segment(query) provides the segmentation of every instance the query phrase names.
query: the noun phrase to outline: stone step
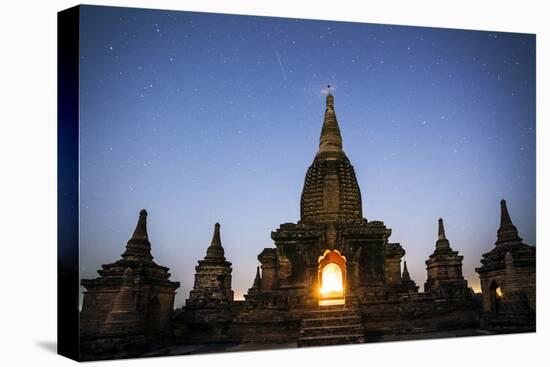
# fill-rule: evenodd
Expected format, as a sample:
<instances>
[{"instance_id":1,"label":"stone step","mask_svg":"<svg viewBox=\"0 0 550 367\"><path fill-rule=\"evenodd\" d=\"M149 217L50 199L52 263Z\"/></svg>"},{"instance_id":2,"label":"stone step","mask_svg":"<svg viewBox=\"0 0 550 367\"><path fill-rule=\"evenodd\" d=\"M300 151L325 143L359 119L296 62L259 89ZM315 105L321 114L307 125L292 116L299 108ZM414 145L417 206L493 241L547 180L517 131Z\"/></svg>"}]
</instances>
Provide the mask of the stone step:
<instances>
[{"instance_id":1,"label":"stone step","mask_svg":"<svg viewBox=\"0 0 550 367\"><path fill-rule=\"evenodd\" d=\"M313 309L314 310L336 311L340 310L359 309L359 304L351 304L347 303L343 305L328 305L320 306L320 305Z\"/></svg>"},{"instance_id":2,"label":"stone step","mask_svg":"<svg viewBox=\"0 0 550 367\"><path fill-rule=\"evenodd\" d=\"M319 305L318 308L320 310L325 310L330 311L334 310L351 309L358 309L359 307L359 303L357 302L346 302L346 304L342 305Z\"/></svg>"},{"instance_id":3,"label":"stone step","mask_svg":"<svg viewBox=\"0 0 550 367\"><path fill-rule=\"evenodd\" d=\"M317 327L303 328L300 332L300 336L305 338L310 337L323 337L330 336L353 335L363 335L364 333L362 325L345 325L341 326L333 326L329 328L325 327Z\"/></svg>"},{"instance_id":4,"label":"stone step","mask_svg":"<svg viewBox=\"0 0 550 367\"><path fill-rule=\"evenodd\" d=\"M363 343L365 339L363 326L361 320L361 314L359 308L351 304L321 307L306 312L302 321L298 346L319 346L358 343Z\"/></svg>"},{"instance_id":5,"label":"stone step","mask_svg":"<svg viewBox=\"0 0 550 367\"><path fill-rule=\"evenodd\" d=\"M319 337L320 336L310 337L303 337L299 338L298 343L298 347L318 346L339 345L345 344L349 344L364 343L365 339L363 334L347 334L343 335L334 335Z\"/></svg>"},{"instance_id":6,"label":"stone step","mask_svg":"<svg viewBox=\"0 0 550 367\"><path fill-rule=\"evenodd\" d=\"M304 316L305 319L328 318L341 317L346 317L346 316L358 314L358 309L347 308L347 309L332 310L326 309L317 309L308 311Z\"/></svg>"},{"instance_id":7,"label":"stone step","mask_svg":"<svg viewBox=\"0 0 550 367\"><path fill-rule=\"evenodd\" d=\"M313 327L325 327L345 325L357 325L355 324L361 325L361 317L357 315L351 316L327 317L322 318L318 318L302 319L302 325L304 328Z\"/></svg>"}]
</instances>

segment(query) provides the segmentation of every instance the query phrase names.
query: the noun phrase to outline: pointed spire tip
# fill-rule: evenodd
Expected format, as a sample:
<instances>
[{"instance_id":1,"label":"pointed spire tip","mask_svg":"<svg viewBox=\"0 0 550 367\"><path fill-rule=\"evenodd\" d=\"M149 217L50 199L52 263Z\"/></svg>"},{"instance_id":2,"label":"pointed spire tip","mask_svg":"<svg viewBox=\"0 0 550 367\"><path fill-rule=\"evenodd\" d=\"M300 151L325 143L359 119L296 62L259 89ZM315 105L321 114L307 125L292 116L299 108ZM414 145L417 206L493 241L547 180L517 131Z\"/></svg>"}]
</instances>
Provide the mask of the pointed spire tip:
<instances>
[{"instance_id":1,"label":"pointed spire tip","mask_svg":"<svg viewBox=\"0 0 550 367\"><path fill-rule=\"evenodd\" d=\"M336 155L340 155L342 152L342 139L339 128L334 109L334 96L329 92L326 97L326 108L320 137L318 155L322 153Z\"/></svg>"},{"instance_id":2,"label":"pointed spire tip","mask_svg":"<svg viewBox=\"0 0 550 367\"><path fill-rule=\"evenodd\" d=\"M444 223L442 218L439 218L438 221L438 239L446 239L445 231L444 227Z\"/></svg>"},{"instance_id":3,"label":"pointed spire tip","mask_svg":"<svg viewBox=\"0 0 550 367\"><path fill-rule=\"evenodd\" d=\"M214 231L213 236L212 243L221 243L220 236L220 224L217 222L216 222L214 227Z\"/></svg>"},{"instance_id":4,"label":"pointed spire tip","mask_svg":"<svg viewBox=\"0 0 550 367\"><path fill-rule=\"evenodd\" d=\"M334 108L334 97L329 91L329 93L326 98L326 107L331 110Z\"/></svg>"},{"instance_id":5,"label":"pointed spire tip","mask_svg":"<svg viewBox=\"0 0 550 367\"><path fill-rule=\"evenodd\" d=\"M500 215L501 214L500 222L500 226L497 232L497 244L499 243L515 241L521 241L521 238L519 237L517 228L514 226L509 213L506 202L503 198L501 201Z\"/></svg>"},{"instance_id":6,"label":"pointed spire tip","mask_svg":"<svg viewBox=\"0 0 550 367\"><path fill-rule=\"evenodd\" d=\"M410 280L410 274L409 274L406 261L404 261L404 264L402 274L402 278L405 282L406 281Z\"/></svg>"},{"instance_id":7,"label":"pointed spire tip","mask_svg":"<svg viewBox=\"0 0 550 367\"><path fill-rule=\"evenodd\" d=\"M225 260L223 247L222 246L220 232L220 224L216 221L214 228L213 234L210 246L208 247L207 252L206 258L213 259Z\"/></svg>"},{"instance_id":8,"label":"pointed spire tip","mask_svg":"<svg viewBox=\"0 0 550 367\"><path fill-rule=\"evenodd\" d=\"M137 222L136 227L132 236L132 240L147 240L148 238L147 227L147 211L144 209L142 209L139 214L139 217Z\"/></svg>"},{"instance_id":9,"label":"pointed spire tip","mask_svg":"<svg viewBox=\"0 0 550 367\"><path fill-rule=\"evenodd\" d=\"M501 203L501 226L509 224L512 224L512 221L508 211L506 201L503 199L502 198L500 205Z\"/></svg>"}]
</instances>

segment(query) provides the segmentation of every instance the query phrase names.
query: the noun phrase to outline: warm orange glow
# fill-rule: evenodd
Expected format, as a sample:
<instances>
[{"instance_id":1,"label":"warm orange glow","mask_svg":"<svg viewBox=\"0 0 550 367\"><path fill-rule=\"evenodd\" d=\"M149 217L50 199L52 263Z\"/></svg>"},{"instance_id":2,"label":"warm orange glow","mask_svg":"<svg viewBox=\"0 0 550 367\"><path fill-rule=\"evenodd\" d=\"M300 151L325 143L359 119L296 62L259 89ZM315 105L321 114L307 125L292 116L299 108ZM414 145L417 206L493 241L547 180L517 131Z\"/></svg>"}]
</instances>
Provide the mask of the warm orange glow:
<instances>
[{"instance_id":1,"label":"warm orange glow","mask_svg":"<svg viewBox=\"0 0 550 367\"><path fill-rule=\"evenodd\" d=\"M328 250L327 248L322 256L320 256L318 260L319 264L318 272L319 292L319 306L344 305L345 303L346 265L346 258L340 254L339 250Z\"/></svg>"},{"instance_id":2,"label":"warm orange glow","mask_svg":"<svg viewBox=\"0 0 550 367\"><path fill-rule=\"evenodd\" d=\"M503 295L502 291L500 287L496 288L496 293L497 297L502 297Z\"/></svg>"},{"instance_id":3,"label":"warm orange glow","mask_svg":"<svg viewBox=\"0 0 550 367\"><path fill-rule=\"evenodd\" d=\"M345 299L343 298L339 298L337 299L320 299L319 302L319 306L325 306L344 305L345 303Z\"/></svg>"},{"instance_id":4,"label":"warm orange glow","mask_svg":"<svg viewBox=\"0 0 550 367\"><path fill-rule=\"evenodd\" d=\"M322 272L322 276L321 287L320 292L323 297L328 298L343 297L343 281L342 272L340 268L337 264L333 263L329 263L323 268Z\"/></svg>"}]
</instances>

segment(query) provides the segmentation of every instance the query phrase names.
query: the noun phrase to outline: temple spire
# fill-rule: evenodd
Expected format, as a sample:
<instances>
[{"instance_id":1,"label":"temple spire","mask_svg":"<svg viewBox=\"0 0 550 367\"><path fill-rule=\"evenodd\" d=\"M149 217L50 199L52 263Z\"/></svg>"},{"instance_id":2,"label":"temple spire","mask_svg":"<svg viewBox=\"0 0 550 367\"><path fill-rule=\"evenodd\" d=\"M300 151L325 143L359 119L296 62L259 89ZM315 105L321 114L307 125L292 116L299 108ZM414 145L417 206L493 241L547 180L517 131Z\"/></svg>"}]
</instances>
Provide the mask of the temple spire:
<instances>
[{"instance_id":1,"label":"temple spire","mask_svg":"<svg viewBox=\"0 0 550 367\"><path fill-rule=\"evenodd\" d=\"M255 278L252 287L248 289L248 291L246 295L245 296L246 301L257 300L257 296L260 294L261 288L261 283L260 268L258 265Z\"/></svg>"},{"instance_id":2,"label":"temple spire","mask_svg":"<svg viewBox=\"0 0 550 367\"><path fill-rule=\"evenodd\" d=\"M331 86L329 85L327 85L327 91L328 89L326 100L326 107L332 109L334 109L334 97L331 92Z\"/></svg>"},{"instance_id":3,"label":"temple spire","mask_svg":"<svg viewBox=\"0 0 550 367\"><path fill-rule=\"evenodd\" d=\"M225 261L224 250L221 243L220 232L220 223L215 223L214 230L212 240L210 245L207 250L207 253L205 259L214 260L221 260Z\"/></svg>"},{"instance_id":4,"label":"temple spire","mask_svg":"<svg viewBox=\"0 0 550 367\"><path fill-rule=\"evenodd\" d=\"M145 259L152 260L153 258L150 251L151 245L148 238L147 229L147 218L148 212L144 209L142 209L139 214L139 218L132 236L127 243L126 249L122 256L126 259Z\"/></svg>"},{"instance_id":5,"label":"temple spire","mask_svg":"<svg viewBox=\"0 0 550 367\"><path fill-rule=\"evenodd\" d=\"M144 209L142 209L139 214L139 218L134 232L132 238L132 240L148 240L147 227L147 211Z\"/></svg>"},{"instance_id":6,"label":"temple spire","mask_svg":"<svg viewBox=\"0 0 550 367\"><path fill-rule=\"evenodd\" d=\"M328 86L329 91L326 98L326 107L320 139L319 148L317 156L323 155L324 156L338 156L343 153L342 146L342 140L334 109L334 97L330 91L330 86Z\"/></svg>"},{"instance_id":7,"label":"temple spire","mask_svg":"<svg viewBox=\"0 0 550 367\"><path fill-rule=\"evenodd\" d=\"M402 280L409 281L410 279L410 275L407 268L407 264L405 260L404 262L404 266L402 274Z\"/></svg>"},{"instance_id":8,"label":"temple spire","mask_svg":"<svg viewBox=\"0 0 550 367\"><path fill-rule=\"evenodd\" d=\"M226 305L233 301L234 293L231 288L231 276L232 270L231 263L226 260L220 237L220 223L215 223L214 230L211 243L207 249L204 259L198 261L198 266L195 267L195 280L193 288L190 292L189 297L186 302L186 306L203 308L206 304L214 306L224 304Z\"/></svg>"},{"instance_id":9,"label":"temple spire","mask_svg":"<svg viewBox=\"0 0 550 367\"><path fill-rule=\"evenodd\" d=\"M412 293L416 293L418 291L418 287L414 281L412 280L408 271L407 264L405 260L404 263L403 270L401 278L401 284L399 288L399 293L404 293L408 294L412 292Z\"/></svg>"},{"instance_id":10,"label":"temple spire","mask_svg":"<svg viewBox=\"0 0 550 367\"><path fill-rule=\"evenodd\" d=\"M519 237L517 228L513 224L510 216L508 211L506 202L503 198L500 203L501 209L501 215L500 226L497 232L497 245L504 242L517 242L523 240Z\"/></svg>"},{"instance_id":11,"label":"temple spire","mask_svg":"<svg viewBox=\"0 0 550 367\"><path fill-rule=\"evenodd\" d=\"M219 223L215 223L214 231L211 243L211 246L220 247L221 247L220 229L220 225Z\"/></svg>"},{"instance_id":12,"label":"temple spire","mask_svg":"<svg viewBox=\"0 0 550 367\"><path fill-rule=\"evenodd\" d=\"M445 234L445 232L443 220L442 218L439 218L438 223L438 239L443 240L445 240L446 239Z\"/></svg>"},{"instance_id":13,"label":"temple spire","mask_svg":"<svg viewBox=\"0 0 550 367\"><path fill-rule=\"evenodd\" d=\"M253 283L253 287L257 287L259 288L261 284L260 268L261 267L257 266L257 269L255 278Z\"/></svg>"},{"instance_id":14,"label":"temple spire","mask_svg":"<svg viewBox=\"0 0 550 367\"><path fill-rule=\"evenodd\" d=\"M445 232L443 220L444 219L440 218L438 220L438 239L436 242L436 251L439 250L450 250L450 246L449 242L446 237Z\"/></svg>"},{"instance_id":15,"label":"temple spire","mask_svg":"<svg viewBox=\"0 0 550 367\"><path fill-rule=\"evenodd\" d=\"M503 198L500 203L501 207L501 217L500 226L502 227L506 225L513 225L507 207L506 201Z\"/></svg>"}]
</instances>

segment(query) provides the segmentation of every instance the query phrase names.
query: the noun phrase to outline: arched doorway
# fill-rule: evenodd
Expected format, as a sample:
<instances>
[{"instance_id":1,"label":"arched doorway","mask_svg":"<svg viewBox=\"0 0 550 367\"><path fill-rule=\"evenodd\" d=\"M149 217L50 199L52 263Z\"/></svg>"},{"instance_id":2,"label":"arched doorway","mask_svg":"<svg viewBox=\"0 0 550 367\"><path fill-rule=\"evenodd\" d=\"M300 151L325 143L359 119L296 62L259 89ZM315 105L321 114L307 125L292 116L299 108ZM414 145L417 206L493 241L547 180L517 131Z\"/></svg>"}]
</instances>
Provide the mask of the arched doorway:
<instances>
[{"instance_id":1,"label":"arched doorway","mask_svg":"<svg viewBox=\"0 0 550 367\"><path fill-rule=\"evenodd\" d=\"M318 262L319 263L318 270L319 302L319 306L341 305L345 304L346 272L346 258L340 254L339 250L326 250L323 255L319 257Z\"/></svg>"},{"instance_id":2,"label":"arched doorway","mask_svg":"<svg viewBox=\"0 0 550 367\"><path fill-rule=\"evenodd\" d=\"M499 314L500 310L500 304L501 298L503 295L501 288L496 281L493 280L490 287L490 295L491 313L493 316L497 316Z\"/></svg>"}]
</instances>

